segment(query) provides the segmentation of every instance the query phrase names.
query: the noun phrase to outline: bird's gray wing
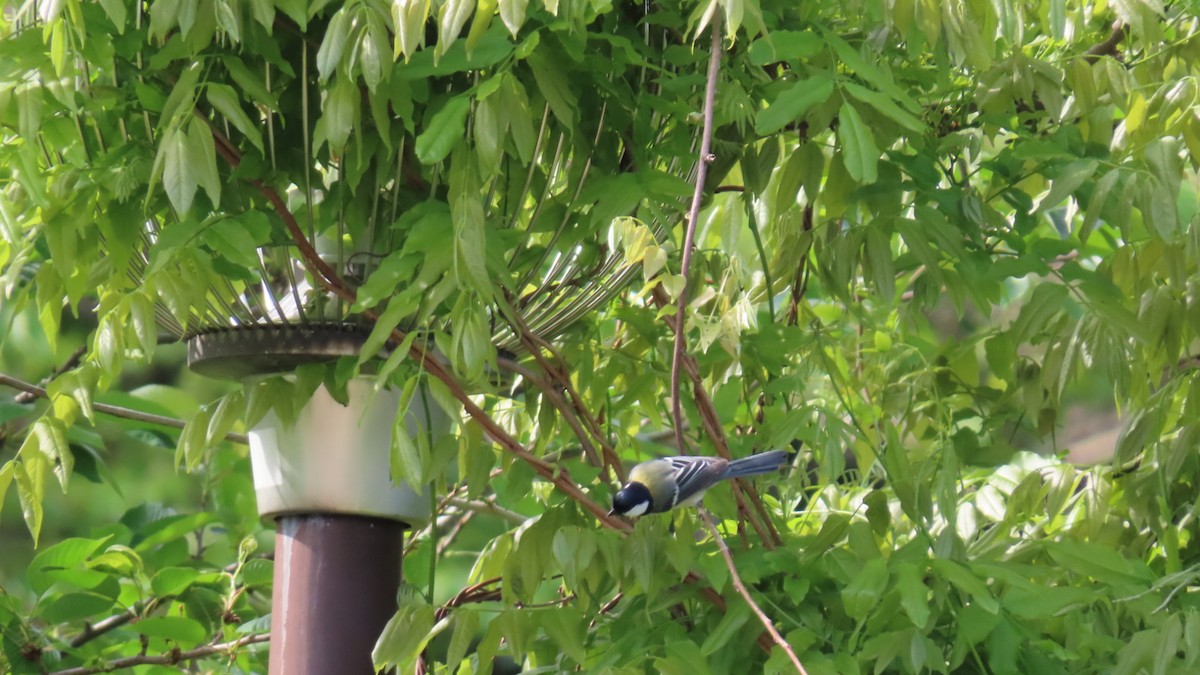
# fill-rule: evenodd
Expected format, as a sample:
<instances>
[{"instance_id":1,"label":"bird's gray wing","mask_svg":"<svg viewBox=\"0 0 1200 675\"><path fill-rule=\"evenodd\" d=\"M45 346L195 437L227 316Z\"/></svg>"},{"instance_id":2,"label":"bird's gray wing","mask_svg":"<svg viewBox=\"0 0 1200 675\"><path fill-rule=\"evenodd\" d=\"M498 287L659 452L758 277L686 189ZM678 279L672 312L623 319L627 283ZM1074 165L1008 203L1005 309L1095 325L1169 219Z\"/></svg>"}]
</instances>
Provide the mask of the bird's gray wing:
<instances>
[{"instance_id":1,"label":"bird's gray wing","mask_svg":"<svg viewBox=\"0 0 1200 675\"><path fill-rule=\"evenodd\" d=\"M691 499L699 497L703 492L723 479L724 472L728 464L726 460L720 458L706 457L675 457L666 459L671 463L674 478L677 489L671 502L671 507L687 502Z\"/></svg>"}]
</instances>

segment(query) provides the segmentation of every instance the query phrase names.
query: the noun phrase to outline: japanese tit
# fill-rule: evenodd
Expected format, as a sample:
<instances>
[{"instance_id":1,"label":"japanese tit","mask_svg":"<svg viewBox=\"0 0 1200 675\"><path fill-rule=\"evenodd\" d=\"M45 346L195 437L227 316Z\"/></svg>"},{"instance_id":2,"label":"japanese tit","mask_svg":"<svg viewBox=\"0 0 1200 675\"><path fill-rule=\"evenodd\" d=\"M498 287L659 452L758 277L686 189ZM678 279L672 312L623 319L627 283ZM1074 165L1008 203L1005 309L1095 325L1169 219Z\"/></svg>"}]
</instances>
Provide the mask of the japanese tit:
<instances>
[{"instance_id":1,"label":"japanese tit","mask_svg":"<svg viewBox=\"0 0 1200 675\"><path fill-rule=\"evenodd\" d=\"M608 515L638 516L650 513L662 513L678 506L693 506L699 503L706 490L722 480L767 473L780 469L788 461L788 452L781 450L775 450L732 461L716 457L680 456L650 460L636 465L630 473L629 480L613 498L613 506Z\"/></svg>"}]
</instances>

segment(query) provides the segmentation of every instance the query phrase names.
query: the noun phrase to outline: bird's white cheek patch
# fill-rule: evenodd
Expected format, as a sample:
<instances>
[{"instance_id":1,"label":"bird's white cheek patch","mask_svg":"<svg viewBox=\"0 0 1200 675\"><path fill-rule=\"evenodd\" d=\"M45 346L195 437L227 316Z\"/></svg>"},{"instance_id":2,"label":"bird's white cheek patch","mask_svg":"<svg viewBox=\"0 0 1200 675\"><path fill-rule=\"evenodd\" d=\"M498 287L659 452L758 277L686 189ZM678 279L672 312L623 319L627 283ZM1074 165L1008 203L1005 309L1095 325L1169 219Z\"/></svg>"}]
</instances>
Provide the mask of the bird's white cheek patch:
<instances>
[{"instance_id":1,"label":"bird's white cheek patch","mask_svg":"<svg viewBox=\"0 0 1200 675\"><path fill-rule=\"evenodd\" d=\"M645 514L649 507L649 502L643 501L628 510L625 515L630 516L639 516Z\"/></svg>"}]
</instances>

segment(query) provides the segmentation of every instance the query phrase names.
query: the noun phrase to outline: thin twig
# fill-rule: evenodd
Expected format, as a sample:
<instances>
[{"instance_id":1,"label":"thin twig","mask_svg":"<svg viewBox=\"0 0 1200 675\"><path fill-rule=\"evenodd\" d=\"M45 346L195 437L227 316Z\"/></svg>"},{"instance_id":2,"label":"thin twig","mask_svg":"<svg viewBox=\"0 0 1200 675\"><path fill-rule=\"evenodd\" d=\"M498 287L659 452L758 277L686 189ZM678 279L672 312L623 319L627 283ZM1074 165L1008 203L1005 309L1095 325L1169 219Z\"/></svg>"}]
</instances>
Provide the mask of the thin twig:
<instances>
[{"instance_id":1,"label":"thin twig","mask_svg":"<svg viewBox=\"0 0 1200 675\"><path fill-rule=\"evenodd\" d=\"M680 394L680 370L685 344L685 318L687 302L687 283L696 228L704 193L704 188L709 163L714 159L711 154L716 87L721 53L721 16L718 12L713 18L709 65L707 73L703 114L703 121L693 197L687 221L682 255L681 272L684 282L679 294L675 325L675 336L671 375L672 412L676 433L676 443L681 452L686 452L687 447L683 434L683 418Z\"/></svg>"},{"instance_id":2,"label":"thin twig","mask_svg":"<svg viewBox=\"0 0 1200 675\"><path fill-rule=\"evenodd\" d=\"M729 572L731 581L739 594L750 607L773 640L775 644L784 650L800 675L808 674L788 642L781 636L770 619L754 600L742 581L739 573L733 560L731 552L716 526L713 517L706 509L700 508L700 515L717 544L721 552Z\"/></svg>"},{"instance_id":3,"label":"thin twig","mask_svg":"<svg viewBox=\"0 0 1200 675\"><path fill-rule=\"evenodd\" d=\"M588 410L582 397L575 388L566 370L565 361L559 351L551 344L531 330L516 308L512 306L508 298L503 296L504 309L503 313L515 332L549 377L559 385L569 398L577 418L585 424L601 447L602 461L598 464L605 472L612 470L620 481L624 483L625 475L614 447L609 443L597 418ZM585 435L577 433L586 451L590 446ZM543 348L555 360L552 364L542 352ZM564 407L556 405L566 416L571 412Z\"/></svg>"},{"instance_id":4,"label":"thin twig","mask_svg":"<svg viewBox=\"0 0 1200 675\"><path fill-rule=\"evenodd\" d=\"M268 632L246 636L230 642L204 646L185 651L172 651L165 654L155 655L144 654L117 659L100 666L76 667L50 673L47 675L89 675L114 671L141 665L174 665L188 660L232 652L249 645L267 642L271 636Z\"/></svg>"},{"instance_id":5,"label":"thin twig","mask_svg":"<svg viewBox=\"0 0 1200 675\"><path fill-rule=\"evenodd\" d=\"M77 648L98 637L127 623L137 616L142 609L141 605L136 604L122 613L107 617L93 624L85 624L83 631L69 641L69 645L73 648Z\"/></svg>"},{"instance_id":6,"label":"thin twig","mask_svg":"<svg viewBox=\"0 0 1200 675\"><path fill-rule=\"evenodd\" d=\"M84 344L77 348L69 358L41 381L40 386L47 386L53 379L78 366L83 356L87 353L88 345ZM32 402L37 396L29 392L22 392L14 398L14 402L20 404L24 404Z\"/></svg>"},{"instance_id":7,"label":"thin twig","mask_svg":"<svg viewBox=\"0 0 1200 675\"><path fill-rule=\"evenodd\" d=\"M692 381L694 399L703 428L712 441L717 455L725 459L732 459L720 420L713 404L704 387L695 359L685 352L682 357L681 362L684 372ZM768 513L752 483L736 479L731 482L732 489L739 515L750 523L768 549L773 549L782 544L782 540L770 518ZM660 307L665 307L670 303L663 289L659 286L652 289L651 294L652 300ZM752 516L745 502L746 495L755 506L759 517L765 526Z\"/></svg>"},{"instance_id":8,"label":"thin twig","mask_svg":"<svg viewBox=\"0 0 1200 675\"><path fill-rule=\"evenodd\" d=\"M94 411L116 417L163 426L176 429L183 429L186 425L185 421L178 419L97 402L92 405ZM48 393L45 389L19 379L0 373L0 385L8 386L36 397L49 398ZM245 445L249 442L246 434L230 432L223 437L227 440Z\"/></svg>"},{"instance_id":9,"label":"thin twig","mask_svg":"<svg viewBox=\"0 0 1200 675\"><path fill-rule=\"evenodd\" d=\"M495 516L518 525L526 522L528 518L519 513L501 507L492 500L470 500L452 497L446 500L446 504L467 511Z\"/></svg>"}]
</instances>

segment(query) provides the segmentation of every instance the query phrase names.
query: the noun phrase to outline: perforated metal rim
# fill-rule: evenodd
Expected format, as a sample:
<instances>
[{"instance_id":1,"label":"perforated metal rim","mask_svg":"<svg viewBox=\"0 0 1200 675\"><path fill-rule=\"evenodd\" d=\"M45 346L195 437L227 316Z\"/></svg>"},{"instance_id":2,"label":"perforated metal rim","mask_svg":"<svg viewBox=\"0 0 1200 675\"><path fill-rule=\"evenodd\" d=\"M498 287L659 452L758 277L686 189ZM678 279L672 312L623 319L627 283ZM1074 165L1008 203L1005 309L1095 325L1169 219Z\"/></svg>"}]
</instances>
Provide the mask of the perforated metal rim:
<instances>
[{"instance_id":1,"label":"perforated metal rim","mask_svg":"<svg viewBox=\"0 0 1200 675\"><path fill-rule=\"evenodd\" d=\"M196 373L214 378L233 379L291 371L302 365L329 361L344 356L357 355L370 332L363 326L331 323L327 324L266 325L229 328L198 334L188 340L188 366Z\"/></svg>"}]
</instances>

